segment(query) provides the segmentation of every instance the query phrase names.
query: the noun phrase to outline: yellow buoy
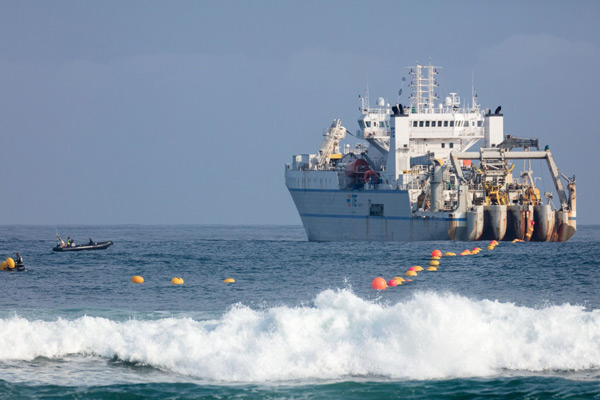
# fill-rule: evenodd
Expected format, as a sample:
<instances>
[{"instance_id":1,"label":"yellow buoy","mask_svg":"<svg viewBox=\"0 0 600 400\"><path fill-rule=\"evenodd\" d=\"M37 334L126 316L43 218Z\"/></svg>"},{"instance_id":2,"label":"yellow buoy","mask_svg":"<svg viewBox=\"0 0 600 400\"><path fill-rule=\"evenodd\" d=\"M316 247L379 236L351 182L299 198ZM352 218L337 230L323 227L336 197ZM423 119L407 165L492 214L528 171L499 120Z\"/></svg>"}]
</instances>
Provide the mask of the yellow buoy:
<instances>
[{"instance_id":1,"label":"yellow buoy","mask_svg":"<svg viewBox=\"0 0 600 400\"><path fill-rule=\"evenodd\" d=\"M419 272L424 270L423 269L422 267L417 265L418 266L414 266L415 270L415 271Z\"/></svg>"},{"instance_id":2,"label":"yellow buoy","mask_svg":"<svg viewBox=\"0 0 600 400\"><path fill-rule=\"evenodd\" d=\"M0 264L0 270L4 270L8 269L8 266L6 261L2 261Z\"/></svg>"},{"instance_id":3,"label":"yellow buoy","mask_svg":"<svg viewBox=\"0 0 600 400\"><path fill-rule=\"evenodd\" d=\"M398 284L400 284L405 281L405 279L401 277L397 276L393 278Z\"/></svg>"},{"instance_id":4,"label":"yellow buoy","mask_svg":"<svg viewBox=\"0 0 600 400\"><path fill-rule=\"evenodd\" d=\"M180 285L184 283L184 280L182 278L178 277L174 277L173 279L172 277L171 283L173 284Z\"/></svg>"},{"instance_id":5,"label":"yellow buoy","mask_svg":"<svg viewBox=\"0 0 600 400\"><path fill-rule=\"evenodd\" d=\"M136 275L131 278L131 280L133 283L140 284L144 282L144 281L143 277L139 276Z\"/></svg>"},{"instance_id":6,"label":"yellow buoy","mask_svg":"<svg viewBox=\"0 0 600 400\"><path fill-rule=\"evenodd\" d=\"M8 266L8 268L13 269L15 267L15 263L13 259L10 257L8 257L6 261L6 262Z\"/></svg>"},{"instance_id":7,"label":"yellow buoy","mask_svg":"<svg viewBox=\"0 0 600 400\"><path fill-rule=\"evenodd\" d=\"M232 278L228 278L223 281L225 283L233 283L236 281Z\"/></svg>"},{"instance_id":8,"label":"yellow buoy","mask_svg":"<svg viewBox=\"0 0 600 400\"><path fill-rule=\"evenodd\" d=\"M434 266L429 266L428 268L427 266L427 271L437 271L437 268Z\"/></svg>"},{"instance_id":9,"label":"yellow buoy","mask_svg":"<svg viewBox=\"0 0 600 400\"><path fill-rule=\"evenodd\" d=\"M432 256L431 259L434 260L439 260L442 258L439 256Z\"/></svg>"},{"instance_id":10,"label":"yellow buoy","mask_svg":"<svg viewBox=\"0 0 600 400\"><path fill-rule=\"evenodd\" d=\"M408 271L403 275L408 276L417 276L417 272L416 271L412 271L410 270Z\"/></svg>"},{"instance_id":11,"label":"yellow buoy","mask_svg":"<svg viewBox=\"0 0 600 400\"><path fill-rule=\"evenodd\" d=\"M453 252L447 252L443 255L446 256L455 256L457 255Z\"/></svg>"},{"instance_id":12,"label":"yellow buoy","mask_svg":"<svg viewBox=\"0 0 600 400\"><path fill-rule=\"evenodd\" d=\"M436 267L440 265L439 261L435 260L431 260L429 264L429 266L436 266Z\"/></svg>"}]
</instances>

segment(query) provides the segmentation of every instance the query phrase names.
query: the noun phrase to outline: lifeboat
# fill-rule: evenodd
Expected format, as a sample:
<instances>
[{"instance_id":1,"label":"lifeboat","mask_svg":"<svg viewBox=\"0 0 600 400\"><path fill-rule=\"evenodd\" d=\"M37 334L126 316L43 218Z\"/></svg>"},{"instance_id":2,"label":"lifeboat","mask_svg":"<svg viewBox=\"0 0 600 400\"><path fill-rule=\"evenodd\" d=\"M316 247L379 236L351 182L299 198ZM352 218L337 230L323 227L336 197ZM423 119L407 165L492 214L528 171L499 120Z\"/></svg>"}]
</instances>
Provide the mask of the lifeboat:
<instances>
[{"instance_id":1,"label":"lifeboat","mask_svg":"<svg viewBox=\"0 0 600 400\"><path fill-rule=\"evenodd\" d=\"M345 172L346 176L355 179L364 176L365 172L369 170L369 166L366 160L362 159L357 159L351 162L346 165Z\"/></svg>"}]
</instances>

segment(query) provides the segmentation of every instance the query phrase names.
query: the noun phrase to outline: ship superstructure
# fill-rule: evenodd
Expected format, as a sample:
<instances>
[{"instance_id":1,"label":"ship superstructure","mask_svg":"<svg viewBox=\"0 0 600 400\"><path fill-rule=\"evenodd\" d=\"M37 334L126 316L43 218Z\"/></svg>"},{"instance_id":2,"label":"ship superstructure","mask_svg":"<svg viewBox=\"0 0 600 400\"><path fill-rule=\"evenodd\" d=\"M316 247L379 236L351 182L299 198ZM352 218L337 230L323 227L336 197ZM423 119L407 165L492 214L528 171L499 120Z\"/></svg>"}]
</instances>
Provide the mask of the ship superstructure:
<instances>
[{"instance_id":1,"label":"ship superstructure","mask_svg":"<svg viewBox=\"0 0 600 400\"><path fill-rule=\"evenodd\" d=\"M559 173L549 150L539 151L538 140L515 138L504 134L503 115L499 106L493 111L480 108L474 93L470 105L463 105L457 93L450 93L442 102L438 98L436 77L440 68L432 65L418 65L409 68L411 93L409 106L398 104L391 107L380 97L375 107L369 106L368 95L361 98L359 127L354 136L365 141L352 147L342 143L348 132L337 118L325 133L317 154L297 154L285 170L286 184L297 207L309 240L324 241L351 240L477 240L481 239L559 241L568 240L576 230L575 178L569 178ZM532 176L531 160L546 159L561 206L552 209L551 194L547 193L544 202ZM514 177L517 162L524 164L520 174ZM468 152L474 145L483 141L478 152ZM561 179L567 181L566 190Z\"/></svg>"}]
</instances>

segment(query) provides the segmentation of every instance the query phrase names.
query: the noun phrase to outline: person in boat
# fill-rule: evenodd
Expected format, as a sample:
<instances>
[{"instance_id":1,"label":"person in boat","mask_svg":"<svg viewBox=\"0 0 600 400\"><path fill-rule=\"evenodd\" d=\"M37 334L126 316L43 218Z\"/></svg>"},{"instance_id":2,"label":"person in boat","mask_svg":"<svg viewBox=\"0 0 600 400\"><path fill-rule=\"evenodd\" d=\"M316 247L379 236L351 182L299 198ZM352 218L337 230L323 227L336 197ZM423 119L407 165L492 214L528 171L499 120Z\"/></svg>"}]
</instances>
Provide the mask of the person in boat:
<instances>
[{"instance_id":1,"label":"person in boat","mask_svg":"<svg viewBox=\"0 0 600 400\"><path fill-rule=\"evenodd\" d=\"M57 235L57 247L59 247L63 248L67 246L65 242L61 239L59 235Z\"/></svg>"},{"instance_id":2,"label":"person in boat","mask_svg":"<svg viewBox=\"0 0 600 400\"><path fill-rule=\"evenodd\" d=\"M90 236L89 241L89 245L94 245L96 244Z\"/></svg>"},{"instance_id":3,"label":"person in boat","mask_svg":"<svg viewBox=\"0 0 600 400\"><path fill-rule=\"evenodd\" d=\"M67 242L67 246L72 247L76 246L75 245L75 244L74 240L69 237L68 236Z\"/></svg>"},{"instance_id":4,"label":"person in boat","mask_svg":"<svg viewBox=\"0 0 600 400\"><path fill-rule=\"evenodd\" d=\"M15 259L15 266L16 270L20 271L25 270L22 256L17 251Z\"/></svg>"}]
</instances>

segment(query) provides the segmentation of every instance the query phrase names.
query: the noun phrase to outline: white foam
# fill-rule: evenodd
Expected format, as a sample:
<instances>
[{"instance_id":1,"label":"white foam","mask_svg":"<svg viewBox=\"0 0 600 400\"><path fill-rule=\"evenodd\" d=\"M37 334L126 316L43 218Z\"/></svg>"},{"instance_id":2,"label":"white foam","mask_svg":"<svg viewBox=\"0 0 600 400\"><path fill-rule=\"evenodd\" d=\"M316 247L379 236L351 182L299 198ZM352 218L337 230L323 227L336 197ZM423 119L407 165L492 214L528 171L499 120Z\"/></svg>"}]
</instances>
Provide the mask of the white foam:
<instances>
[{"instance_id":1,"label":"white foam","mask_svg":"<svg viewBox=\"0 0 600 400\"><path fill-rule=\"evenodd\" d=\"M476 301L453 294L419 293L409 300L392 305L383 305L363 300L347 290L336 291L328 290L318 294L313 307L281 307L260 311L241 306L230 309L220 320L198 321L188 318L168 318L148 321L132 320L121 322L95 317L82 317L75 320L60 319L53 321L30 320L17 316L0 320L0 361L32 360L37 357L66 358L71 355L92 355L143 364L204 379L233 382L259 382L284 380L335 379L347 376L374 376L419 379L487 376L503 370L547 371L600 369L600 310L587 311L580 306L564 305L536 309L491 301Z\"/></svg>"}]
</instances>

